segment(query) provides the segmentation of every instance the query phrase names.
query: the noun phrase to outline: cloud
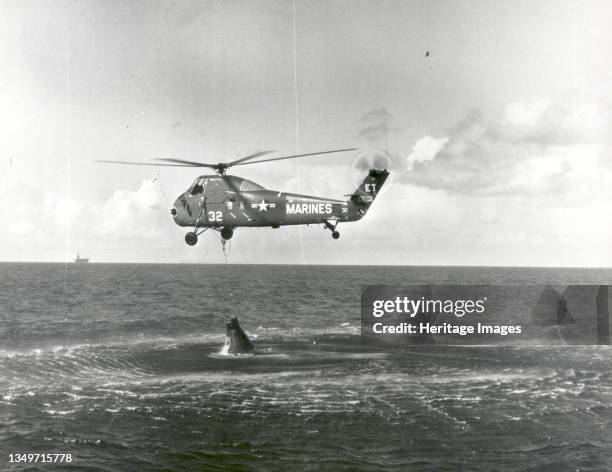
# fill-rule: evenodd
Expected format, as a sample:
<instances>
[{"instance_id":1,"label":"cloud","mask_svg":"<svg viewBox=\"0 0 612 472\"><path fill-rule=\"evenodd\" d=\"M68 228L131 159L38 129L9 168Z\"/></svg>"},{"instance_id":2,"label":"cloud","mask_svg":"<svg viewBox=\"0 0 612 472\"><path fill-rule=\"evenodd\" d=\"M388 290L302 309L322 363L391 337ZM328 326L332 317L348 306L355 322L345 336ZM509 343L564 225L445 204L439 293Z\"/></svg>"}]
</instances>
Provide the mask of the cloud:
<instances>
[{"instance_id":1,"label":"cloud","mask_svg":"<svg viewBox=\"0 0 612 472\"><path fill-rule=\"evenodd\" d=\"M82 206L60 188L53 188L33 173L26 179L20 177L13 168L0 174L0 227L4 228L4 232L0 231L0 260L55 260L62 259L70 249L71 240L70 234L77 217L81 217Z\"/></svg>"},{"instance_id":2,"label":"cloud","mask_svg":"<svg viewBox=\"0 0 612 472\"><path fill-rule=\"evenodd\" d=\"M491 137L500 140L517 143L535 143L543 145L569 145L601 142L609 139L608 135L612 121L612 110L609 105L591 100L582 101L577 97L565 97L567 98L555 101L541 99L529 102L523 101L517 101L507 104L501 114L490 125L488 132Z\"/></svg>"},{"instance_id":3,"label":"cloud","mask_svg":"<svg viewBox=\"0 0 612 472\"><path fill-rule=\"evenodd\" d=\"M94 208L97 222L94 224L93 231L96 236L114 239L133 239L156 240L168 238L168 228L172 223L168 212L166 208L169 204L165 197L160 184L148 180L143 180L138 190L118 190L103 204Z\"/></svg>"},{"instance_id":4,"label":"cloud","mask_svg":"<svg viewBox=\"0 0 612 472\"><path fill-rule=\"evenodd\" d=\"M444 149L449 140L449 137L435 138L431 136L425 136L417 141L413 147L411 152L406 159L406 163L408 167L408 170L412 170L415 163L428 162L433 160L438 153Z\"/></svg>"},{"instance_id":5,"label":"cloud","mask_svg":"<svg viewBox=\"0 0 612 472\"><path fill-rule=\"evenodd\" d=\"M69 224L74 217L78 216L81 211L81 205L69 197L59 195L49 192L45 194L42 205L45 212L57 227L62 228Z\"/></svg>"},{"instance_id":6,"label":"cloud","mask_svg":"<svg viewBox=\"0 0 612 472\"><path fill-rule=\"evenodd\" d=\"M15 174L6 173L0 181L0 221L3 227L9 228L10 233L22 235L37 227L44 229L45 239L52 239L58 236L65 236L66 228L70 221L80 213L82 207L68 195L63 195L57 192L33 186L30 182L20 178Z\"/></svg>"},{"instance_id":7,"label":"cloud","mask_svg":"<svg viewBox=\"0 0 612 472\"><path fill-rule=\"evenodd\" d=\"M611 169L607 161L611 148L606 130L612 122L612 109L606 104L590 100L582 102L574 97L554 100L519 101L507 104L495 118L488 120L474 109L455 125L438 137L426 136L418 140L404 161L406 171L402 175L402 181L429 188L464 194L536 196L553 195L558 198L580 189L605 192L612 181Z\"/></svg>"}]
</instances>

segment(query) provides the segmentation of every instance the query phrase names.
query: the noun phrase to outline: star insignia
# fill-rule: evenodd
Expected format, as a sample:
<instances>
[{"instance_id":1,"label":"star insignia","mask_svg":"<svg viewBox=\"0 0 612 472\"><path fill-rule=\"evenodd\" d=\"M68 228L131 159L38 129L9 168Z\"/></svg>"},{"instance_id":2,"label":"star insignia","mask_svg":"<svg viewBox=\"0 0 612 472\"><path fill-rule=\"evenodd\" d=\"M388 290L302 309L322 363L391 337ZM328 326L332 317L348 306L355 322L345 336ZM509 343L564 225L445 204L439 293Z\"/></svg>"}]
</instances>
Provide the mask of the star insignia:
<instances>
[{"instance_id":1,"label":"star insignia","mask_svg":"<svg viewBox=\"0 0 612 472\"><path fill-rule=\"evenodd\" d=\"M266 203L263 199L260 203L256 205L259 209L260 212L265 211L267 212L268 206L271 204Z\"/></svg>"}]
</instances>

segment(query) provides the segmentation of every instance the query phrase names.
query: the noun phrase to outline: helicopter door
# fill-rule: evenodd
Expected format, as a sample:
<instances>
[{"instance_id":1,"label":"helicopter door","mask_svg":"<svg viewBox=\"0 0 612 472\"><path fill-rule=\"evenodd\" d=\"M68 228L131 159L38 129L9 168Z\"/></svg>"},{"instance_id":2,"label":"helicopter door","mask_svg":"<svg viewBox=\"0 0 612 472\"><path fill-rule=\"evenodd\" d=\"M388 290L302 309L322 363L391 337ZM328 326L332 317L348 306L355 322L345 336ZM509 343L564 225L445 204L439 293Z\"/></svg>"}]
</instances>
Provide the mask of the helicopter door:
<instances>
[{"instance_id":1,"label":"helicopter door","mask_svg":"<svg viewBox=\"0 0 612 472\"><path fill-rule=\"evenodd\" d=\"M205 190L205 196L208 203L222 203L225 198L227 186L223 180L219 178L212 178L208 180L208 184Z\"/></svg>"},{"instance_id":2,"label":"helicopter door","mask_svg":"<svg viewBox=\"0 0 612 472\"><path fill-rule=\"evenodd\" d=\"M210 178L206 187L204 196L206 201L206 213L207 219L210 223L217 224L224 223L226 213L228 209L225 203L226 197L226 183L220 178Z\"/></svg>"}]
</instances>

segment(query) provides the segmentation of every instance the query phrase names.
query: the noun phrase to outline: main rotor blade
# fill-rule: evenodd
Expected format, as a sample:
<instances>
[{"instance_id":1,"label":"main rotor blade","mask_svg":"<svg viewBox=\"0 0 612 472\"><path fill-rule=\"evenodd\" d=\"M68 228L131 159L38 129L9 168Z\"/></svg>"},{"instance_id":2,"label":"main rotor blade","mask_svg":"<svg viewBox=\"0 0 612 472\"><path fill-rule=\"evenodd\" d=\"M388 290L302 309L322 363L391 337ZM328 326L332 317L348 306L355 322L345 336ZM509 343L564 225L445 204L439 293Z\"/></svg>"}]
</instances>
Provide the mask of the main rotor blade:
<instances>
[{"instance_id":1,"label":"main rotor blade","mask_svg":"<svg viewBox=\"0 0 612 472\"><path fill-rule=\"evenodd\" d=\"M156 166L163 166L186 167L196 167L183 164L169 164L147 163L143 162L123 161L102 160L98 160L94 162L109 163L129 165L133 165Z\"/></svg>"},{"instance_id":2,"label":"main rotor blade","mask_svg":"<svg viewBox=\"0 0 612 472\"><path fill-rule=\"evenodd\" d=\"M261 151L249 155L245 157L226 163L228 167L232 166L244 161L275 152L276 151Z\"/></svg>"},{"instance_id":3,"label":"main rotor blade","mask_svg":"<svg viewBox=\"0 0 612 472\"><path fill-rule=\"evenodd\" d=\"M219 164L212 164L200 162L169 158L162 158L153 160L163 162L165 164L146 163L123 161L117 161L101 160L96 162L112 163L136 165L162 166L195 167L219 168ZM275 151L261 151L228 163L222 163L220 164L226 164L227 168L236 163L251 159L274 152Z\"/></svg>"},{"instance_id":4,"label":"main rotor blade","mask_svg":"<svg viewBox=\"0 0 612 472\"><path fill-rule=\"evenodd\" d=\"M110 163L128 165L153 166L188 167L207 167L215 170L219 173L223 175L228 168L237 165L244 165L260 163L280 160L319 155L356 150L356 148L350 148L346 149L334 150L279 157L249 162L244 162L273 152L275 151L260 151L227 163L222 163L212 164L188 160L164 158L155 160L161 163L125 161L99 160L95 162Z\"/></svg>"},{"instance_id":5,"label":"main rotor blade","mask_svg":"<svg viewBox=\"0 0 612 472\"><path fill-rule=\"evenodd\" d=\"M332 153L350 151L357 150L357 148L350 148L344 149L327 151L312 153L300 154L298 155L286 156L255 161L239 163L233 165L244 165L260 163L273 161L303 157L310 156L320 155Z\"/></svg>"},{"instance_id":6,"label":"main rotor blade","mask_svg":"<svg viewBox=\"0 0 612 472\"><path fill-rule=\"evenodd\" d=\"M168 162L169 162L181 164L185 166L196 167L213 167L217 166L215 164L211 164L193 161L189 161L185 160L168 158L162 158L160 159L153 159L157 161Z\"/></svg>"}]
</instances>

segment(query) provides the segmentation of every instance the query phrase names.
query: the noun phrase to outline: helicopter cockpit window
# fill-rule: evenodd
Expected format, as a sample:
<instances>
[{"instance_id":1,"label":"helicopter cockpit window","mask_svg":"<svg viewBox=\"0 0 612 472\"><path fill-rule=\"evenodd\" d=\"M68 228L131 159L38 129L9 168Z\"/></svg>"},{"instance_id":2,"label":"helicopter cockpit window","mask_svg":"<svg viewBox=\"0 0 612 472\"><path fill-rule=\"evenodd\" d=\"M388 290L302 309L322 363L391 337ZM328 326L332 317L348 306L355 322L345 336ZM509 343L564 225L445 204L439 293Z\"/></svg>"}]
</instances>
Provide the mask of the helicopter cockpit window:
<instances>
[{"instance_id":1,"label":"helicopter cockpit window","mask_svg":"<svg viewBox=\"0 0 612 472\"><path fill-rule=\"evenodd\" d=\"M206 183L206 179L197 179L194 183L191 189L190 193L193 195L198 195L203 193Z\"/></svg>"},{"instance_id":2,"label":"helicopter cockpit window","mask_svg":"<svg viewBox=\"0 0 612 472\"><path fill-rule=\"evenodd\" d=\"M243 180L240 186L240 191L256 191L265 190L265 188L258 184L249 180L244 179L246 180Z\"/></svg>"}]
</instances>

